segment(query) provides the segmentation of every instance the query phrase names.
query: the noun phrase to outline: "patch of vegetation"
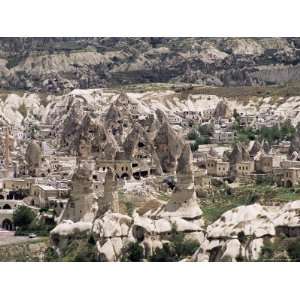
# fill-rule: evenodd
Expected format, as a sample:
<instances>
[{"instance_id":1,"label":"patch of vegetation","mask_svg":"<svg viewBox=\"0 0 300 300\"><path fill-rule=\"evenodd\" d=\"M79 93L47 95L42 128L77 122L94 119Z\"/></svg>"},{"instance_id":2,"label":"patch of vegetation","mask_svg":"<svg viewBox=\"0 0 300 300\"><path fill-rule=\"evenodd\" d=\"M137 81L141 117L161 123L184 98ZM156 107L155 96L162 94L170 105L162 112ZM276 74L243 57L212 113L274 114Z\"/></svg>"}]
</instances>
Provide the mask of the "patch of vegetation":
<instances>
[{"instance_id":1,"label":"patch of vegetation","mask_svg":"<svg viewBox=\"0 0 300 300\"><path fill-rule=\"evenodd\" d=\"M126 208L127 212L128 215L131 216L132 216L133 212L135 208L135 204L134 206L133 202L129 201L124 201L124 204Z\"/></svg>"},{"instance_id":2,"label":"patch of vegetation","mask_svg":"<svg viewBox=\"0 0 300 300\"><path fill-rule=\"evenodd\" d=\"M129 244L122 249L122 259L120 259L124 262L140 262L144 261L144 251L143 247L138 244L140 243L134 242L130 242Z\"/></svg>"},{"instance_id":3,"label":"patch of vegetation","mask_svg":"<svg viewBox=\"0 0 300 300\"><path fill-rule=\"evenodd\" d=\"M250 86L228 87L207 87L193 86L190 92L192 94L196 94L215 95L220 97L224 97L236 99L240 102L244 102L244 103L248 102L250 98L254 99L254 97L258 98L263 97L287 97L296 96L300 95L300 87L299 82L295 81L291 82L288 82L284 84L279 85L259 86Z\"/></svg>"},{"instance_id":4,"label":"patch of vegetation","mask_svg":"<svg viewBox=\"0 0 300 300\"><path fill-rule=\"evenodd\" d=\"M208 144L210 144L210 138L212 137L214 130L212 125L208 124L203 124L205 125L199 125L198 127L194 127L189 133L188 132L187 139L193 141L190 145L193 152L197 150L199 145Z\"/></svg>"},{"instance_id":5,"label":"patch of vegetation","mask_svg":"<svg viewBox=\"0 0 300 300\"><path fill-rule=\"evenodd\" d=\"M169 239L169 243L164 243L162 248L157 248L154 253L149 259L149 261L154 262L176 262L181 260L189 256L193 255L200 245L198 241L189 239L185 240L184 235L181 231L180 233L176 231L176 227L173 227L170 238Z\"/></svg>"},{"instance_id":6,"label":"patch of vegetation","mask_svg":"<svg viewBox=\"0 0 300 300\"><path fill-rule=\"evenodd\" d=\"M36 218L36 215L31 208L24 206L19 206L14 212L13 217L13 221L16 227L16 230L15 235L18 236L26 236L32 233L36 234L38 236L45 236L45 237L49 236L49 232L53 229L55 225L54 223L50 223L46 224L46 223Z\"/></svg>"},{"instance_id":7,"label":"patch of vegetation","mask_svg":"<svg viewBox=\"0 0 300 300\"><path fill-rule=\"evenodd\" d=\"M224 189L220 189L212 195L210 195L206 198L200 203L204 218L208 224L213 222L220 218L223 213L236 207L244 205L250 205L255 203L259 201L266 202L279 202L283 203L300 199L299 193L300 189L296 188L277 187L262 183L258 185L252 185L244 186L237 188L233 190L229 193Z\"/></svg>"},{"instance_id":8,"label":"patch of vegetation","mask_svg":"<svg viewBox=\"0 0 300 300\"><path fill-rule=\"evenodd\" d=\"M71 241L71 242L64 251L63 255L62 256L58 256L56 252L51 248L48 248L46 252L44 260L50 262L59 262L57 261L64 262L98 262L99 260L96 246L95 245L92 241L84 239L76 239Z\"/></svg>"},{"instance_id":9,"label":"patch of vegetation","mask_svg":"<svg viewBox=\"0 0 300 300\"><path fill-rule=\"evenodd\" d=\"M24 206L20 206L14 211L13 216L13 222L15 226L20 228L21 229L27 229L29 226L33 221L36 215L35 214L31 208Z\"/></svg>"},{"instance_id":10,"label":"patch of vegetation","mask_svg":"<svg viewBox=\"0 0 300 300\"><path fill-rule=\"evenodd\" d=\"M268 141L271 144L285 140L290 142L294 137L296 133L296 128L292 125L290 120L285 121L279 125L275 125L270 127L263 127L257 130L253 128L249 127L250 128L241 127L239 122L239 118L237 116L234 128L236 132L236 141L243 142L248 142L257 139L261 141L264 140Z\"/></svg>"},{"instance_id":11,"label":"patch of vegetation","mask_svg":"<svg viewBox=\"0 0 300 300\"><path fill-rule=\"evenodd\" d=\"M274 238L273 240L266 240L262 248L260 256L259 261L267 261L271 262L282 261L287 261L300 262L300 238L296 237L289 237L282 236Z\"/></svg>"},{"instance_id":12,"label":"patch of vegetation","mask_svg":"<svg viewBox=\"0 0 300 300\"><path fill-rule=\"evenodd\" d=\"M20 106L18 110L22 115L25 119L27 115L27 112L28 114L27 108L24 102L20 105Z\"/></svg>"},{"instance_id":13,"label":"patch of vegetation","mask_svg":"<svg viewBox=\"0 0 300 300\"><path fill-rule=\"evenodd\" d=\"M24 57L20 56L11 56L13 57L9 57L7 61L6 67L9 69L10 69L16 66L21 62Z\"/></svg>"}]
</instances>

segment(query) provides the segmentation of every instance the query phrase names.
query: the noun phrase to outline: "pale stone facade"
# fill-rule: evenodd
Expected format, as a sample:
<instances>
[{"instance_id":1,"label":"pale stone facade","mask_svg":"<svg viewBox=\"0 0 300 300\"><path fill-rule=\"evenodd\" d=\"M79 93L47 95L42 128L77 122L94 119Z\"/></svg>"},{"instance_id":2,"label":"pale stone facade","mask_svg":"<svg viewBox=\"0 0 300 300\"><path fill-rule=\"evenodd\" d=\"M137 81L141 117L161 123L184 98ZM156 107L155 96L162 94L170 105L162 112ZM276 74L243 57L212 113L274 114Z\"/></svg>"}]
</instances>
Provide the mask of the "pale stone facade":
<instances>
[{"instance_id":1,"label":"pale stone facade","mask_svg":"<svg viewBox=\"0 0 300 300\"><path fill-rule=\"evenodd\" d=\"M207 174L211 176L215 176L220 177L228 176L229 172L230 166L229 162L225 162L220 159L214 158L216 159L208 159L206 163L207 170Z\"/></svg>"}]
</instances>

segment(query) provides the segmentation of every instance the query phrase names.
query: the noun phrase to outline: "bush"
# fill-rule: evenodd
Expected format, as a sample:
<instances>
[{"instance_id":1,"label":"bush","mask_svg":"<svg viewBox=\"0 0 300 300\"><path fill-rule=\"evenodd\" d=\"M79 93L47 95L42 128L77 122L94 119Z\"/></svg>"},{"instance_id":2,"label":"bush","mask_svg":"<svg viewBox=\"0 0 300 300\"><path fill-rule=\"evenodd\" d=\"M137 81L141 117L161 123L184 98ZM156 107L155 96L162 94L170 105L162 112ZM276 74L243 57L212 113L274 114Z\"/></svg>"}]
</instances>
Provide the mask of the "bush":
<instances>
[{"instance_id":1,"label":"bush","mask_svg":"<svg viewBox=\"0 0 300 300\"><path fill-rule=\"evenodd\" d=\"M187 138L189 140L195 140L197 139L199 135L195 129L192 130L188 133Z\"/></svg>"},{"instance_id":2,"label":"bush","mask_svg":"<svg viewBox=\"0 0 300 300\"><path fill-rule=\"evenodd\" d=\"M21 113L24 118L27 116L27 108L25 104L23 103L22 103L19 108L20 109L18 109L20 113Z\"/></svg>"},{"instance_id":3,"label":"bush","mask_svg":"<svg viewBox=\"0 0 300 300\"><path fill-rule=\"evenodd\" d=\"M20 206L14 211L13 216L13 221L15 226L18 227L25 229L32 223L35 217L35 215L33 211L28 207L24 206Z\"/></svg>"},{"instance_id":4,"label":"bush","mask_svg":"<svg viewBox=\"0 0 300 300\"><path fill-rule=\"evenodd\" d=\"M254 204L258 201L260 197L257 193L253 192L252 192L248 195L247 204L249 205Z\"/></svg>"},{"instance_id":5,"label":"bush","mask_svg":"<svg viewBox=\"0 0 300 300\"><path fill-rule=\"evenodd\" d=\"M258 176L256 179L256 184L259 185L274 185L275 181L274 183L274 179L270 176Z\"/></svg>"},{"instance_id":6,"label":"bush","mask_svg":"<svg viewBox=\"0 0 300 300\"><path fill-rule=\"evenodd\" d=\"M203 136L209 136L207 137L213 136L214 132L214 126L211 124L202 124L204 125L199 125L198 130L199 134Z\"/></svg>"},{"instance_id":7,"label":"bush","mask_svg":"<svg viewBox=\"0 0 300 300\"><path fill-rule=\"evenodd\" d=\"M73 240L67 247L64 251L62 256L58 258L53 258L57 260L55 261L76 262L98 262L99 260L96 246L90 243L85 239L80 239L76 240Z\"/></svg>"},{"instance_id":8,"label":"bush","mask_svg":"<svg viewBox=\"0 0 300 300\"><path fill-rule=\"evenodd\" d=\"M164 244L162 249L157 248L154 253L149 259L149 261L154 262L176 262L176 254L174 251L174 250L171 245L167 244Z\"/></svg>"},{"instance_id":9,"label":"bush","mask_svg":"<svg viewBox=\"0 0 300 300\"><path fill-rule=\"evenodd\" d=\"M289 257L294 261L300 262L300 240L298 239L294 241L293 241L288 245L287 250Z\"/></svg>"},{"instance_id":10,"label":"bush","mask_svg":"<svg viewBox=\"0 0 300 300\"><path fill-rule=\"evenodd\" d=\"M184 233L177 233L176 227L173 227L169 241L169 243L165 243L161 249L157 248L154 253L149 259L150 261L155 262L174 262L179 261L189 256L193 255L199 246L199 242L195 240L189 240L191 239L185 240L184 237Z\"/></svg>"},{"instance_id":11,"label":"bush","mask_svg":"<svg viewBox=\"0 0 300 300\"><path fill-rule=\"evenodd\" d=\"M144 257L144 248L137 243L131 242L129 244L122 249L123 256L122 257L122 261L129 262L139 262L143 261Z\"/></svg>"}]
</instances>

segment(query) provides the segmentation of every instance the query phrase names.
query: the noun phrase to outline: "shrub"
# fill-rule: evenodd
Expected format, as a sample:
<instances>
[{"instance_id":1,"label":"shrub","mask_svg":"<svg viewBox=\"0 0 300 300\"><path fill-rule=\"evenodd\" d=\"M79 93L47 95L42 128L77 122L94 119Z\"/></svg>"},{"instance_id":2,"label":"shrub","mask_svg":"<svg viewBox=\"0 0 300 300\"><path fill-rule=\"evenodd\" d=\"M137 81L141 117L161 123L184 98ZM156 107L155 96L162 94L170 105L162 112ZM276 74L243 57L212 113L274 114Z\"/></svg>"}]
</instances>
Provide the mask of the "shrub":
<instances>
[{"instance_id":1,"label":"shrub","mask_svg":"<svg viewBox=\"0 0 300 300\"><path fill-rule=\"evenodd\" d=\"M144 248L137 243L131 242L129 244L122 249L123 256L122 257L122 261L131 262L139 262L143 261L144 257Z\"/></svg>"},{"instance_id":2,"label":"shrub","mask_svg":"<svg viewBox=\"0 0 300 300\"><path fill-rule=\"evenodd\" d=\"M260 197L257 193L253 192L252 192L248 195L247 204L250 205L256 203L259 199Z\"/></svg>"},{"instance_id":3,"label":"shrub","mask_svg":"<svg viewBox=\"0 0 300 300\"><path fill-rule=\"evenodd\" d=\"M287 250L289 257L293 260L299 262L300 260L300 241L298 238L297 240L293 241L288 245Z\"/></svg>"},{"instance_id":4,"label":"shrub","mask_svg":"<svg viewBox=\"0 0 300 300\"><path fill-rule=\"evenodd\" d=\"M273 185L275 183L273 178L270 176L258 176L256 179L256 184L259 185Z\"/></svg>"},{"instance_id":5,"label":"shrub","mask_svg":"<svg viewBox=\"0 0 300 300\"><path fill-rule=\"evenodd\" d=\"M188 133L187 138L189 140L195 140L197 139L199 135L195 129L192 130Z\"/></svg>"},{"instance_id":6,"label":"shrub","mask_svg":"<svg viewBox=\"0 0 300 300\"><path fill-rule=\"evenodd\" d=\"M20 113L21 113L24 118L27 116L27 108L25 104L23 103L22 103L19 108L20 109L18 109Z\"/></svg>"},{"instance_id":7,"label":"shrub","mask_svg":"<svg viewBox=\"0 0 300 300\"><path fill-rule=\"evenodd\" d=\"M275 253L277 252L279 248L280 242L271 242L270 240L266 240L261 250L259 261L270 261L274 260Z\"/></svg>"},{"instance_id":8,"label":"shrub","mask_svg":"<svg viewBox=\"0 0 300 300\"><path fill-rule=\"evenodd\" d=\"M154 253L149 259L149 261L154 262L173 262L177 261L175 252L171 245L165 243L161 249L159 248L157 248L154 252Z\"/></svg>"},{"instance_id":9,"label":"shrub","mask_svg":"<svg viewBox=\"0 0 300 300\"><path fill-rule=\"evenodd\" d=\"M169 241L169 243L165 243L161 249L157 248L154 253L149 259L150 261L155 262L170 262L179 261L185 258L185 257L193 255L199 246L199 242L195 240L189 240L191 239L185 240L184 238L184 234L180 232L180 233L177 232L176 227L173 227Z\"/></svg>"}]
</instances>

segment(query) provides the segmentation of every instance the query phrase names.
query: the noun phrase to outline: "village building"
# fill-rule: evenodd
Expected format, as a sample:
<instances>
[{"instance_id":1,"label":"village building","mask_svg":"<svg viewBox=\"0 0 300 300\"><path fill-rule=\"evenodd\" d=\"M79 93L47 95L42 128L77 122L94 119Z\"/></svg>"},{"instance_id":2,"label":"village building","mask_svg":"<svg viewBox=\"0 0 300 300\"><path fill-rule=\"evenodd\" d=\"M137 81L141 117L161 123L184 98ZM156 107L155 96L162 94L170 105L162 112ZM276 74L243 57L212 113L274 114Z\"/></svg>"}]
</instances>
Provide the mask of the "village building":
<instances>
[{"instance_id":1,"label":"village building","mask_svg":"<svg viewBox=\"0 0 300 300\"><path fill-rule=\"evenodd\" d=\"M273 172L274 168L279 168L281 167L281 163L283 159L284 158L280 155L271 155L261 154L255 161L255 171L258 173L262 173L269 174Z\"/></svg>"},{"instance_id":2,"label":"village building","mask_svg":"<svg viewBox=\"0 0 300 300\"><path fill-rule=\"evenodd\" d=\"M202 121L205 122L206 122L210 121L213 117L215 109L213 108L209 108L204 110L201 112L202 117Z\"/></svg>"},{"instance_id":3,"label":"village building","mask_svg":"<svg viewBox=\"0 0 300 300\"><path fill-rule=\"evenodd\" d=\"M194 182L195 188L196 190L207 189L211 187L211 179L207 174L207 170L203 169L199 169L195 171L194 172Z\"/></svg>"},{"instance_id":4,"label":"village building","mask_svg":"<svg viewBox=\"0 0 300 300\"><path fill-rule=\"evenodd\" d=\"M288 154L290 147L290 143L291 145L290 141L283 141L279 143L278 148L279 152L283 154Z\"/></svg>"},{"instance_id":5,"label":"village building","mask_svg":"<svg viewBox=\"0 0 300 300\"><path fill-rule=\"evenodd\" d=\"M296 186L300 184L300 167L296 168L297 167L290 167L292 168L288 168L282 169L283 176L281 180L282 185L286 187L291 187Z\"/></svg>"},{"instance_id":6,"label":"village building","mask_svg":"<svg viewBox=\"0 0 300 300\"><path fill-rule=\"evenodd\" d=\"M237 176L249 176L250 174L254 173L254 161L240 161L235 164L235 168Z\"/></svg>"},{"instance_id":7,"label":"village building","mask_svg":"<svg viewBox=\"0 0 300 300\"><path fill-rule=\"evenodd\" d=\"M168 121L171 125L182 125L182 118L180 116L173 114L169 114L167 115Z\"/></svg>"},{"instance_id":8,"label":"village building","mask_svg":"<svg viewBox=\"0 0 300 300\"><path fill-rule=\"evenodd\" d=\"M235 132L231 131L215 130L211 141L214 143L221 144L229 144L234 142L234 133Z\"/></svg>"},{"instance_id":9,"label":"village building","mask_svg":"<svg viewBox=\"0 0 300 300\"><path fill-rule=\"evenodd\" d=\"M31 205L36 206L40 208L49 208L49 201L50 197L53 201L53 198L60 198L65 199L69 197L70 188L55 187L50 185L38 184L34 184L31 189L31 193L32 199L30 203Z\"/></svg>"},{"instance_id":10,"label":"village building","mask_svg":"<svg viewBox=\"0 0 300 300\"><path fill-rule=\"evenodd\" d=\"M214 158L209 158L206 163L207 173L207 175L211 176L222 177L228 176L230 167L230 164L231 163L222 161L222 159Z\"/></svg>"},{"instance_id":11,"label":"village building","mask_svg":"<svg viewBox=\"0 0 300 300\"><path fill-rule=\"evenodd\" d=\"M257 118L255 114L241 113L240 114L239 118L240 120L240 126L243 127L247 127L251 126L251 125L256 122L253 122L257 120Z\"/></svg>"}]
</instances>

